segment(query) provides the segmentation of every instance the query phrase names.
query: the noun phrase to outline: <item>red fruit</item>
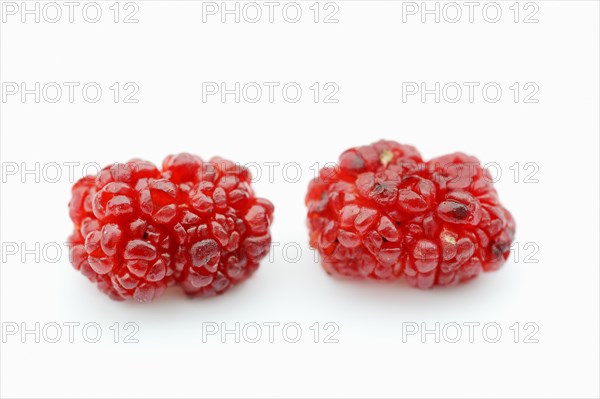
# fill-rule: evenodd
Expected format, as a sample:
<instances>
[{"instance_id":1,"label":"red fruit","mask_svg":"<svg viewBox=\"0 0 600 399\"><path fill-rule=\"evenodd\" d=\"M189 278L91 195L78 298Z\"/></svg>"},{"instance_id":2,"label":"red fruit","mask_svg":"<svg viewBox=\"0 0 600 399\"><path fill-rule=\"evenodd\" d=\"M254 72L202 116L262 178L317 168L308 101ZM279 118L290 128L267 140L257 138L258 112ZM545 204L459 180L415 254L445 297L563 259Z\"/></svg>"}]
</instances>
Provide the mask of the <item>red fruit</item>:
<instances>
[{"instance_id":1,"label":"red fruit","mask_svg":"<svg viewBox=\"0 0 600 399\"><path fill-rule=\"evenodd\" d=\"M461 153L451 154L425 162L414 147L387 141L380 141L371 145L346 150L340 157L338 167L322 168L319 176L310 183L306 199L311 246L319 251L324 269L331 274L374 279L395 279L404 276L409 283L420 288L451 284L471 279L482 270L488 271L497 269L508 257L516 226L511 215L499 202L495 189L487 179L477 159Z\"/></svg>"},{"instance_id":2,"label":"red fruit","mask_svg":"<svg viewBox=\"0 0 600 399\"><path fill-rule=\"evenodd\" d=\"M105 167L96 178L84 177L73 186L69 212L76 228L69 239L72 264L109 296L118 300L132 298L141 302L150 301L162 294L169 285L179 284L189 296L208 296L220 294L250 276L268 251L271 240L269 230L273 213L273 205L265 199L256 198L250 186L251 176L246 169L220 158L213 158L209 163L187 153L166 157L162 172L149 162L137 160Z\"/></svg>"}]
</instances>

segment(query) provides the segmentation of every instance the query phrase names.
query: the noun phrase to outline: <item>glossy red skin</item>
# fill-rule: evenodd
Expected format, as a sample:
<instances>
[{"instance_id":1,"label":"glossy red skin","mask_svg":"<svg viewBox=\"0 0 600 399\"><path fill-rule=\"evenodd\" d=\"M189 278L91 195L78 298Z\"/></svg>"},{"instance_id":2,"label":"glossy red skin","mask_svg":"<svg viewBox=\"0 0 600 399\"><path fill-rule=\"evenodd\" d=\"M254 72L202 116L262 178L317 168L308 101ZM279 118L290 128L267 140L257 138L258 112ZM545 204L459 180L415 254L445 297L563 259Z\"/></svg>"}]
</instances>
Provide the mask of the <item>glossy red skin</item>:
<instances>
[{"instance_id":1,"label":"glossy red skin","mask_svg":"<svg viewBox=\"0 0 600 399\"><path fill-rule=\"evenodd\" d=\"M251 177L247 169L221 158L213 158L208 163L195 156L183 153L165 158L161 171L149 162L138 160L106 166L97 177L85 177L73 185L69 211L75 229L69 239L72 265L98 286L100 290L116 300L131 299L142 302L151 301L162 294L169 285L180 285L187 295L203 297L217 295L248 278L258 267L259 261L267 254L271 240L269 229L272 220L273 206L268 200L256 197L250 185Z\"/></svg>"},{"instance_id":2,"label":"glossy red skin","mask_svg":"<svg viewBox=\"0 0 600 399\"><path fill-rule=\"evenodd\" d=\"M414 147L390 141L380 141L371 145L349 149L340 156L337 168L322 168L319 176L310 183L305 202L308 208L308 224L311 246L319 251L323 267L328 273L358 278L390 280L404 277L410 284L419 288L430 288L436 285L448 285L470 280L483 271L495 270L503 264L509 255L515 231L515 223L510 213L501 205L491 182L486 178L478 160L461 153L451 154L425 162Z\"/></svg>"}]
</instances>

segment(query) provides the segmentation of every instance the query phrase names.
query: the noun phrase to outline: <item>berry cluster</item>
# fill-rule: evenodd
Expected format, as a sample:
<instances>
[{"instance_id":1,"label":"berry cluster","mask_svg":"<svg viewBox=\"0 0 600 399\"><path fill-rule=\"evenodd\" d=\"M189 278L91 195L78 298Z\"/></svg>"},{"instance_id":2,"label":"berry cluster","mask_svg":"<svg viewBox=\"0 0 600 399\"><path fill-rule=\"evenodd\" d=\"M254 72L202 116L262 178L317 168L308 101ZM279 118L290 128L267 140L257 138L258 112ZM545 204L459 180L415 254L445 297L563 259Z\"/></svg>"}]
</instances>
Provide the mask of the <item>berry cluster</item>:
<instances>
[{"instance_id":1,"label":"berry cluster","mask_svg":"<svg viewBox=\"0 0 600 399\"><path fill-rule=\"evenodd\" d=\"M319 250L324 268L329 273L361 278L394 279L403 276L411 285L421 288L429 288L435 285L447 285L472 279L482 270L488 271L497 269L508 257L515 230L515 223L510 213L501 206L496 192L476 158L460 153L450 154L425 162L414 147L390 141L380 141L371 145L349 149L340 156L338 166L322 168L319 176L310 183L306 199L311 246Z\"/></svg>"},{"instance_id":2,"label":"berry cluster","mask_svg":"<svg viewBox=\"0 0 600 399\"><path fill-rule=\"evenodd\" d=\"M274 208L267 199L256 198L250 185L251 177L247 169L221 158L214 158L207 162L189 154L183 153L165 158L161 172L150 162L139 160L108 166L96 177L84 177L73 186L69 210L75 229L69 240L72 264L109 296L118 300L132 298L141 302L151 301L163 293L168 286L178 283L187 295L204 297L220 294L232 286L246 279L257 269L259 262L267 253L271 242L269 231Z\"/></svg>"}]
</instances>

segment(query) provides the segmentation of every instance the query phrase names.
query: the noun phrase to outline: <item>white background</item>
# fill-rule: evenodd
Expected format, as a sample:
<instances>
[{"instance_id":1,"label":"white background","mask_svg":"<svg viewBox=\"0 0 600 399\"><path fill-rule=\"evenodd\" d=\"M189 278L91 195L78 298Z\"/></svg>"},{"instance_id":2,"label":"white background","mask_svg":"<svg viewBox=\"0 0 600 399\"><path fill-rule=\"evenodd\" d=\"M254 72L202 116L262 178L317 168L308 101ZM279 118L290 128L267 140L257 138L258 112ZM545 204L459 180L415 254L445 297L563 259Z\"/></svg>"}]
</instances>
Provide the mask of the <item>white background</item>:
<instances>
[{"instance_id":1,"label":"white background","mask_svg":"<svg viewBox=\"0 0 600 399\"><path fill-rule=\"evenodd\" d=\"M97 82L104 89L100 102L88 103L76 89L73 104L64 97L56 103L13 95L1 102L1 154L3 171L1 197L1 319L3 328L80 322L71 344L66 326L58 344L30 334L3 335L1 346L1 393L3 397L203 397L208 396L599 397L599 189L599 7L596 1L538 1L537 23L523 23L525 2L520 4L519 22L514 22L513 2L499 2L503 15L497 24L485 21L479 5L470 24L466 14L456 23L403 15L401 1L338 1L337 23L313 23L312 1L300 3L303 13L299 23L286 22L277 8L274 22L220 22L218 14L203 21L201 1L138 1L137 24L113 23L112 2L100 3L104 14L98 23L87 23L77 8L74 23L35 21L5 14L1 29L1 82L28 83ZM259 195L269 198L276 206L273 240L281 244L250 280L216 299L189 300L175 287L153 304L111 302L70 266L66 252L56 261L51 253L36 262L35 255L4 251L12 242L30 248L64 242L72 227L67 211L71 183L64 162L78 162L74 173L80 178L83 163L93 162L103 165L139 156L159 164L165 155L184 150L208 158L217 154L241 163L279 162L271 182L266 167L254 187ZM496 185L503 203L516 216L518 260L514 257L498 272L487 274L462 287L417 291L402 283L382 284L339 280L326 276L308 248L303 199L315 163L333 162L344 149L386 138L417 146L426 159L459 150L500 166L502 175ZM298 82L304 92L296 104L285 101L278 90L274 102L221 101L217 95L202 101L203 82L280 82ZM458 103L412 96L402 101L403 82L480 83L472 103L464 96ZM235 323L282 323L270 344L265 326L258 344L229 335L202 336L203 322L235 328ZM408 325L435 328L437 322L463 325L459 343L429 335L402 336ZM337 103L315 103L309 88L314 82L338 84ZM136 82L138 103L114 103L109 85ZM510 87L515 82L537 84L536 103L515 102ZM481 96L481 85L495 81L503 90L502 98L493 104ZM91 344L82 336L81 325L93 322L102 327L102 339ZM303 329L299 343L288 343L280 327L292 321ZM489 343L480 326L497 322L503 334L497 343ZM124 343L123 324L137 323L136 343ZM337 324L336 343L324 343L324 326L328 322ZM283 166L291 161L300 164L303 176L295 183L292 168L284 179ZM287 243L298 243L303 252L299 260L291 249L286 260L280 248ZM525 322L539 327L532 343L525 343ZM54 162L64 166L56 183L46 166ZM480 323L471 343L464 322ZM111 325L120 322L121 334L115 343ZM310 326L321 323L317 344ZM513 324L519 323L520 334L515 344ZM21 172L38 167L39 177ZM537 167L532 183L525 176ZM518 161L520 174L509 168ZM16 164L17 174L7 173Z\"/></svg>"}]
</instances>

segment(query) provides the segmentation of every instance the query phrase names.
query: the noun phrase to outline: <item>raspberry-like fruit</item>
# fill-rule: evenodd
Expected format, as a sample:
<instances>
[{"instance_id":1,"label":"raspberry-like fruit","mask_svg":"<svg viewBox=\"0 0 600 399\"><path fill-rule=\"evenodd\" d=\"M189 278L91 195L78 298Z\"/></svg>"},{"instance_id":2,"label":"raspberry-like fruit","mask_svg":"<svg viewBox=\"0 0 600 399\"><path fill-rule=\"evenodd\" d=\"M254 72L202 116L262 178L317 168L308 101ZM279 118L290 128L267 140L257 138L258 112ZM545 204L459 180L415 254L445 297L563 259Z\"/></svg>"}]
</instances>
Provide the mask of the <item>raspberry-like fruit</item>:
<instances>
[{"instance_id":1,"label":"raspberry-like fruit","mask_svg":"<svg viewBox=\"0 0 600 399\"><path fill-rule=\"evenodd\" d=\"M193 155L183 153L165 158L161 171L150 162L138 160L106 166L96 178L89 176L81 179L72 187L72 198L69 204L70 217L74 223L74 231L69 240L72 264L113 299L121 300L130 298L142 302L151 301L163 293L169 285L179 284L187 295L204 297L220 294L249 277L257 268L261 259L268 251L271 240L269 230L274 208L268 200L256 197L251 187L251 176L248 170L230 161L218 158L205 162Z\"/></svg>"},{"instance_id":2,"label":"raspberry-like fruit","mask_svg":"<svg viewBox=\"0 0 600 399\"><path fill-rule=\"evenodd\" d=\"M515 223L510 213L500 204L496 191L476 158L460 153L450 154L425 162L414 147L390 141L380 141L371 145L349 149L342 154L336 167L325 167L310 184L305 202L308 208L308 224L311 246L319 251L323 267L328 273L360 278L389 280L404 277L411 285L421 288L429 288L435 285L447 285L468 280L478 275L481 270L488 271L497 269L508 257L515 230Z\"/></svg>"}]
</instances>

